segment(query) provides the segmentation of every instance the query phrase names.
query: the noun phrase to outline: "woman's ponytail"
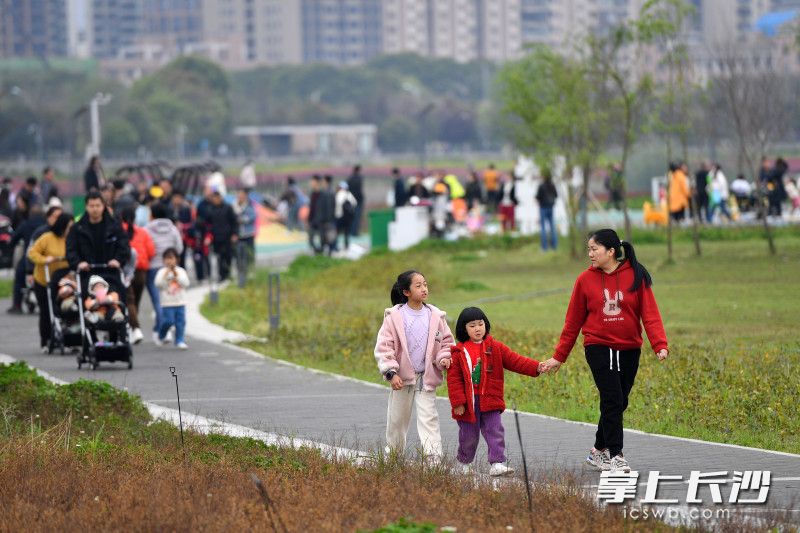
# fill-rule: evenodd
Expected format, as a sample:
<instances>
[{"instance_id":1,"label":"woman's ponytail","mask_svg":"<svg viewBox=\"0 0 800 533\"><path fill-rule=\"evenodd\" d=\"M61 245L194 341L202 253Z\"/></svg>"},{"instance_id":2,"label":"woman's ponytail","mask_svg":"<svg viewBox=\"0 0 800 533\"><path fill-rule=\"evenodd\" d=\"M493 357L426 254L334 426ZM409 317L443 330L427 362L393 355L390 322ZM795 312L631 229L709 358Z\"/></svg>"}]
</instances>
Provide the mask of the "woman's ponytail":
<instances>
[{"instance_id":1,"label":"woman's ponytail","mask_svg":"<svg viewBox=\"0 0 800 533\"><path fill-rule=\"evenodd\" d=\"M410 290L412 279L415 274L423 275L421 273L415 270L410 270L402 273L398 276L396 281L393 285L390 292L390 298L392 305L395 305L407 303L408 298L404 293L404 291Z\"/></svg>"},{"instance_id":2,"label":"woman's ponytail","mask_svg":"<svg viewBox=\"0 0 800 533\"><path fill-rule=\"evenodd\" d=\"M634 248L631 243L620 240L618 234L612 229L601 229L591 234L589 238L593 240L607 249L614 249L616 254L615 258L620 262L628 260L634 273L634 280L633 284L629 289L630 292L636 292L641 286L643 281L646 288L649 288L652 284L652 280L651 276L645 267L637 260Z\"/></svg>"},{"instance_id":3,"label":"woman's ponytail","mask_svg":"<svg viewBox=\"0 0 800 533\"><path fill-rule=\"evenodd\" d=\"M624 241L620 241L621 253L622 257L617 259L623 260L627 258L634 272L634 281L629 290L631 292L636 292L644 281L646 289L652 286L652 280L651 276L647 270L642 264L638 262L633 245L631 243Z\"/></svg>"}]
</instances>

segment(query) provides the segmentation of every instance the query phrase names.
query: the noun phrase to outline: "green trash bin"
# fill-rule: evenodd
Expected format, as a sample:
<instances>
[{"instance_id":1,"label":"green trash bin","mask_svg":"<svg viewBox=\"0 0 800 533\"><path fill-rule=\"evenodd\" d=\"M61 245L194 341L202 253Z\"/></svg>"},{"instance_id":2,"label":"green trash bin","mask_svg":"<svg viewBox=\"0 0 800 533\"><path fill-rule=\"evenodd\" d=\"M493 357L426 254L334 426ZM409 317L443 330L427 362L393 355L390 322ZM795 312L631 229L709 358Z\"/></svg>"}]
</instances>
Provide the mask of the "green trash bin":
<instances>
[{"instance_id":1,"label":"green trash bin","mask_svg":"<svg viewBox=\"0 0 800 533\"><path fill-rule=\"evenodd\" d=\"M371 247L388 246L388 224L394 220L394 209L379 209L368 212L371 243Z\"/></svg>"},{"instance_id":2,"label":"green trash bin","mask_svg":"<svg viewBox=\"0 0 800 533\"><path fill-rule=\"evenodd\" d=\"M81 216L85 211L85 195L73 195L71 198L72 214L77 218Z\"/></svg>"}]
</instances>

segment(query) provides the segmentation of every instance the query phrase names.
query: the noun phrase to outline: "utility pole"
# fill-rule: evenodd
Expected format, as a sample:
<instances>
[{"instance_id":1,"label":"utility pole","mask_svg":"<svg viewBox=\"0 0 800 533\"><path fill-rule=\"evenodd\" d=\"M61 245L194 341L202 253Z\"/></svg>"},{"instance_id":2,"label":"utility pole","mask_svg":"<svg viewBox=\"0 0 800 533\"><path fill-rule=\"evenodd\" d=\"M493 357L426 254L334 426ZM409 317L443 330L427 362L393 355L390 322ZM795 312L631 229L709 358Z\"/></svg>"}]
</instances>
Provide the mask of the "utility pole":
<instances>
[{"instance_id":1,"label":"utility pole","mask_svg":"<svg viewBox=\"0 0 800 533\"><path fill-rule=\"evenodd\" d=\"M100 155L101 135L101 129L99 115L99 106L108 104L111 101L112 95L98 92L90 101L90 122L91 140L90 144L87 148L88 153L86 159L96 155Z\"/></svg>"}]
</instances>

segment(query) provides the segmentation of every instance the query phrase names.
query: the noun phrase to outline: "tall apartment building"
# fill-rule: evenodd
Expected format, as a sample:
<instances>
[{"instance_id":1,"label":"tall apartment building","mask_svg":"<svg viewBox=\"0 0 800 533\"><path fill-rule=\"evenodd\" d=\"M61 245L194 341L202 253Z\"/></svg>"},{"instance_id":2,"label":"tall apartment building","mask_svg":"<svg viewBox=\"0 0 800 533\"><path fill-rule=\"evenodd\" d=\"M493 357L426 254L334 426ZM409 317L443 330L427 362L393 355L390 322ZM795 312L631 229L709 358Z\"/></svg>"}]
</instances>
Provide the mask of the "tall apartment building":
<instances>
[{"instance_id":1,"label":"tall apartment building","mask_svg":"<svg viewBox=\"0 0 800 533\"><path fill-rule=\"evenodd\" d=\"M100 59L114 58L122 48L136 44L137 40L142 35L142 20L143 4L137 0L90 0L88 7L87 14L89 22L89 40L91 53L93 57Z\"/></svg>"},{"instance_id":2,"label":"tall apartment building","mask_svg":"<svg viewBox=\"0 0 800 533\"><path fill-rule=\"evenodd\" d=\"M47 57L68 55L67 0L0 0L0 57Z\"/></svg>"},{"instance_id":3,"label":"tall apartment building","mask_svg":"<svg viewBox=\"0 0 800 533\"><path fill-rule=\"evenodd\" d=\"M426 56L449 58L464 62L484 58L495 61L503 61L518 57L521 51L520 0L385 0L383 4L383 53L411 52Z\"/></svg>"},{"instance_id":4,"label":"tall apartment building","mask_svg":"<svg viewBox=\"0 0 800 533\"><path fill-rule=\"evenodd\" d=\"M303 61L307 63L324 62L345 65L361 64L382 53L382 2L378 0L302 0L301 11L301 22Z\"/></svg>"},{"instance_id":5,"label":"tall apartment building","mask_svg":"<svg viewBox=\"0 0 800 533\"><path fill-rule=\"evenodd\" d=\"M226 48L220 59L225 65L234 68L239 68L257 64L296 64L302 62L301 0L202 0L203 28L203 41L206 46L222 46Z\"/></svg>"},{"instance_id":6,"label":"tall apartment building","mask_svg":"<svg viewBox=\"0 0 800 533\"><path fill-rule=\"evenodd\" d=\"M591 0L521 0L521 33L523 44L544 44L558 50L565 50L574 45L577 39L587 34L593 26Z\"/></svg>"}]
</instances>

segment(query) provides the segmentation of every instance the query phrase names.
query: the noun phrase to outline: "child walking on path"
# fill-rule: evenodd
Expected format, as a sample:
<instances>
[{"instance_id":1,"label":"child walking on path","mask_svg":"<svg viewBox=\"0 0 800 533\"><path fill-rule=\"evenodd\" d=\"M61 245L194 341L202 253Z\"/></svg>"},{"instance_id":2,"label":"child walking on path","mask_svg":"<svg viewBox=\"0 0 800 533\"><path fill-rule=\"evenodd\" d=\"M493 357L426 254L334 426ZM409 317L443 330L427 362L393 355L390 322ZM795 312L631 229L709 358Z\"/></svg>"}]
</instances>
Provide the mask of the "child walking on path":
<instances>
[{"instance_id":1,"label":"child walking on path","mask_svg":"<svg viewBox=\"0 0 800 533\"><path fill-rule=\"evenodd\" d=\"M662 321L651 286L652 279L645 267L638 262L632 244L620 240L613 229L603 229L591 234L587 246L591 266L577 278L569 304L563 329L553 357L542 364L542 372L557 371L570 354L579 332L583 332L585 357L590 367L600 398L600 415L594 445L585 461L599 470L630 472L630 467L623 453L623 417L638 369L642 343L642 323L657 358L662 361L668 357L668 345Z\"/></svg>"},{"instance_id":2,"label":"child walking on path","mask_svg":"<svg viewBox=\"0 0 800 533\"><path fill-rule=\"evenodd\" d=\"M445 318L447 314L426 302L429 293L425 277L419 272L411 270L399 275L390 293L393 306L385 310L383 323L379 331L374 352L379 371L391 385L388 405L386 438L388 449L404 453L412 409L416 404L417 428L425 456L437 458L442 455L442 449L438 413L435 405L436 389L443 381L442 370L450 367L450 349L453 344L453 337Z\"/></svg>"},{"instance_id":3,"label":"child walking on path","mask_svg":"<svg viewBox=\"0 0 800 533\"><path fill-rule=\"evenodd\" d=\"M447 376L448 393L452 407L452 415L459 425L459 446L457 458L464 467L464 473L470 473L481 433L488 445L489 475L497 476L514 473L506 464L504 429L500 416L505 409L504 394L504 369L534 377L539 376L539 362L514 352L505 345L490 336L490 323L484 312L476 307L468 307L461 312L456 324L456 339L460 342L451 348L452 360Z\"/></svg>"},{"instance_id":4,"label":"child walking on path","mask_svg":"<svg viewBox=\"0 0 800 533\"><path fill-rule=\"evenodd\" d=\"M158 336L156 344L160 346L164 344L167 333L172 326L176 327L175 337L176 347L183 350L189 349L185 341L185 291L190 285L188 274L182 267L178 266L179 252L174 248L169 248L163 252L163 267L156 273L155 284L159 291L160 302L162 309L162 320L159 327Z\"/></svg>"}]
</instances>

